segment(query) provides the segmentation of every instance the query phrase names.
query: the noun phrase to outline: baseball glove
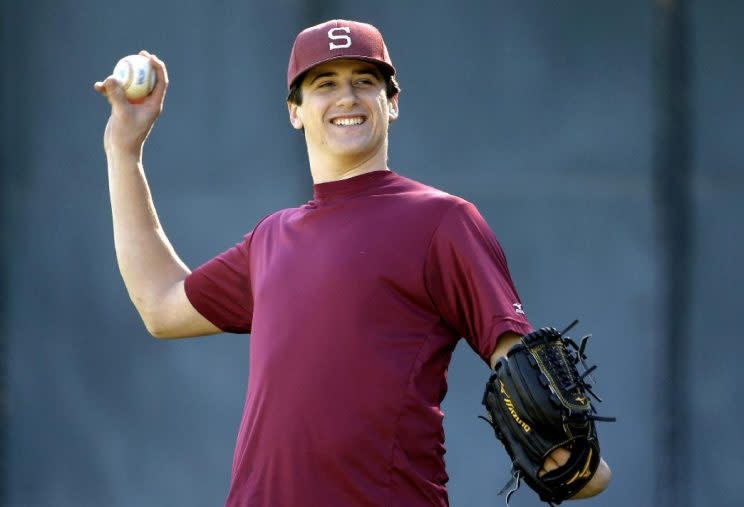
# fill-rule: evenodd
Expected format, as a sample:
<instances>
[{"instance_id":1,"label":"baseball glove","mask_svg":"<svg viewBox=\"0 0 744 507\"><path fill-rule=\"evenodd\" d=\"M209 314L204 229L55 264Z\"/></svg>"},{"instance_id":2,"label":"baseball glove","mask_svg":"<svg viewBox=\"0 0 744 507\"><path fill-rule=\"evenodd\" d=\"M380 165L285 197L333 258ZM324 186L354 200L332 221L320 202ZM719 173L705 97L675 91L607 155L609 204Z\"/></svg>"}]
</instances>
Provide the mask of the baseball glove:
<instances>
[{"instance_id":1,"label":"baseball glove","mask_svg":"<svg viewBox=\"0 0 744 507\"><path fill-rule=\"evenodd\" d=\"M614 418L598 416L590 398L602 401L593 391L587 379L596 366L586 367L585 349L589 336L583 337L579 345L564 334L579 321L575 321L562 332L552 328L544 328L526 335L496 365L487 383L482 402L487 409L488 419L481 417L490 424L512 460L512 477L500 494L507 493L506 502L518 488L522 478L549 505L558 504L576 494L591 480L600 463L600 449L594 421L614 421ZM570 451L570 457L565 464L547 473L541 473L544 461L557 447ZM579 362L584 370L580 375L577 369Z\"/></svg>"}]
</instances>

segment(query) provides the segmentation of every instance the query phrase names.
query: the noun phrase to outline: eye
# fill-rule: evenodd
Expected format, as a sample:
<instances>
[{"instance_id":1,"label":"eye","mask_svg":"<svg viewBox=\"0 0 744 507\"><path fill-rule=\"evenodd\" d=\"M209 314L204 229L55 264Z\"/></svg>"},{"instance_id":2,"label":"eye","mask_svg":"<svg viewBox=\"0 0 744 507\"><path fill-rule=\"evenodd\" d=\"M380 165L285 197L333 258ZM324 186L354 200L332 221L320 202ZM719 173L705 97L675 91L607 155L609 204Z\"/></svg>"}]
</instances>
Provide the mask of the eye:
<instances>
[{"instance_id":1,"label":"eye","mask_svg":"<svg viewBox=\"0 0 744 507\"><path fill-rule=\"evenodd\" d=\"M334 83L333 81L323 81L318 84L318 88L326 88L331 87L335 84Z\"/></svg>"}]
</instances>

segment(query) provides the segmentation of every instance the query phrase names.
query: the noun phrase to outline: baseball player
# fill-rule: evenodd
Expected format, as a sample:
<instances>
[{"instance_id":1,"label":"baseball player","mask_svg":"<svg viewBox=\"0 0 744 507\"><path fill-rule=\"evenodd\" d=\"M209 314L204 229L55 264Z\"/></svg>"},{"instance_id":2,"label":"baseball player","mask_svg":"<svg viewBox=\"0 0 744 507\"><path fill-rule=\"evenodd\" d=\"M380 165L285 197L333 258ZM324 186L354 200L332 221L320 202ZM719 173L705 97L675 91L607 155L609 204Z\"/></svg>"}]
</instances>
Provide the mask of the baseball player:
<instances>
[{"instance_id":1,"label":"baseball player","mask_svg":"<svg viewBox=\"0 0 744 507\"><path fill-rule=\"evenodd\" d=\"M280 210L263 218L238 243L192 271L178 257L161 228L146 181L142 159L143 145L163 107L168 81L165 63L143 50L157 71L157 86L142 104L130 104L112 76L94 87L109 99L112 111L104 133L117 260L128 291L149 332L157 338L176 338L227 332L251 334L248 390L234 454L231 485L225 505L232 507L448 506L441 404L447 389L446 374L451 355L461 336L490 367L532 330L514 286L501 247L474 204L400 175L387 167L388 129L399 116L399 90L394 67L380 32L368 23L334 20L302 30L292 47L287 74L289 122L304 136L313 182L313 200L294 208ZM576 497L593 496L606 487L610 473L604 461ZM557 448L543 464L542 474L557 468L568 460L570 449Z\"/></svg>"}]
</instances>

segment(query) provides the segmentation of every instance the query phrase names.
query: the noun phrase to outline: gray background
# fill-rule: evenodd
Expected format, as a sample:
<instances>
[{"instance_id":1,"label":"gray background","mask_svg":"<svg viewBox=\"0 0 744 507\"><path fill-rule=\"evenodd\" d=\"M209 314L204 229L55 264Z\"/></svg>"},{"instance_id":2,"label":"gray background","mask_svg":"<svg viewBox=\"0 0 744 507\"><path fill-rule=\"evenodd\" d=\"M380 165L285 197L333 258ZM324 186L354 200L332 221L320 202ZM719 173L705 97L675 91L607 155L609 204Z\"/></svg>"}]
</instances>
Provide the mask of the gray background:
<instances>
[{"instance_id":1,"label":"gray background","mask_svg":"<svg viewBox=\"0 0 744 507\"><path fill-rule=\"evenodd\" d=\"M234 243L264 214L309 200L312 190L302 137L288 124L284 100L287 56L297 30L334 16L374 22L383 31L402 85L401 117L391 130L391 169L476 202L501 241L529 316L536 325L561 325L575 316L582 319L580 331L593 331L592 359L597 361L603 414L619 416L618 423L600 425L603 453L615 473L609 490L585 505L651 506L664 487L656 488L659 428L667 424L655 380L661 355L663 281L652 182L654 115L653 71L654 5L639 1L379 1L374 2L226 1L2 1L0 12L3 242L2 331L6 344L6 506L217 506L224 502L248 372L248 336L225 335L163 343L148 336L129 300L115 264L102 136L109 105L92 90L92 82L106 77L119 57L146 48L166 60L171 82L164 111L145 149L145 165L162 223L181 257L193 268ZM738 317L743 282L741 229L744 154L741 92L744 2L691 1L693 108L694 259L691 314L679 316L692 325L687 393L677 401L689 407L689 458L675 464L690 477L686 492L694 506L740 506L744 499L739 486L742 464L740 358L744 356ZM450 500L455 507L504 505L495 495L507 478L508 460L485 423L476 419L487 368L463 342L453 358L445 404ZM534 494L523 488L512 505L539 506Z\"/></svg>"}]
</instances>

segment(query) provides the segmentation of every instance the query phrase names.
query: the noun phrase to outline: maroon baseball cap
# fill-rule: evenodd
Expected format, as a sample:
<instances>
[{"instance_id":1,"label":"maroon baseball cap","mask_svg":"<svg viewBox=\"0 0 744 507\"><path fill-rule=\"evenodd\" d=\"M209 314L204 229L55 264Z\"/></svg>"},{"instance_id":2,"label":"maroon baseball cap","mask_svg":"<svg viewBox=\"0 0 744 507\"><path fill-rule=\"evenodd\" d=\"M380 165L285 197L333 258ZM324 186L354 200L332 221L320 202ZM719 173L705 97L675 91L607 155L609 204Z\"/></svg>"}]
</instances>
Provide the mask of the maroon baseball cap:
<instances>
[{"instance_id":1,"label":"maroon baseball cap","mask_svg":"<svg viewBox=\"0 0 744 507\"><path fill-rule=\"evenodd\" d=\"M372 25L360 22L345 20L331 20L321 24L307 28L298 34L295 40L290 57L287 74L287 85L289 89L297 78L312 67L331 60L345 58L358 59L375 63L391 73L396 74L382 36L378 29Z\"/></svg>"}]
</instances>

